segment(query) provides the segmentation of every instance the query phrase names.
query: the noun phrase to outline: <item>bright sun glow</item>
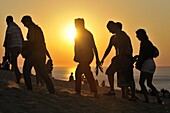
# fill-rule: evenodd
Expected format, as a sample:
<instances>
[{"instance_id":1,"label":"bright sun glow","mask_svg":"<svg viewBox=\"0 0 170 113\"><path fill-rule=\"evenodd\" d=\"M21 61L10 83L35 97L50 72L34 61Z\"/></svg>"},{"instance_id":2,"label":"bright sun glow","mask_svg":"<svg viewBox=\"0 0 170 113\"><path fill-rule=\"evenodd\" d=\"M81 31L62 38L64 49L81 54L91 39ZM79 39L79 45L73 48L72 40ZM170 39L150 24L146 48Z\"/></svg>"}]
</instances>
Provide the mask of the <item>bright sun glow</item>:
<instances>
[{"instance_id":1,"label":"bright sun glow","mask_svg":"<svg viewBox=\"0 0 170 113\"><path fill-rule=\"evenodd\" d=\"M69 26L68 27L64 29L63 33L66 40L71 43L74 43L74 39L76 34L76 30L75 27Z\"/></svg>"}]
</instances>

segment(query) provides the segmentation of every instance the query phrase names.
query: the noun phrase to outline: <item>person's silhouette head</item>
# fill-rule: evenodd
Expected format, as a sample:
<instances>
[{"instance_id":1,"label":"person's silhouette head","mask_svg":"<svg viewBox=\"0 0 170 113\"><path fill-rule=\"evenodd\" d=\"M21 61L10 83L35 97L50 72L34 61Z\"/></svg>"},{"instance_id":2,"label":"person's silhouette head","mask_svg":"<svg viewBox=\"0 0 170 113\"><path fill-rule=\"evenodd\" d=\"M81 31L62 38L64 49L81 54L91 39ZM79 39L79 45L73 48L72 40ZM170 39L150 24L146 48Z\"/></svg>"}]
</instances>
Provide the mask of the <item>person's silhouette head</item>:
<instances>
[{"instance_id":1,"label":"person's silhouette head","mask_svg":"<svg viewBox=\"0 0 170 113\"><path fill-rule=\"evenodd\" d=\"M107 27L109 31L110 32L114 34L115 33L122 30L122 24L120 22L116 22L116 23L112 21L110 21L107 23Z\"/></svg>"},{"instance_id":2,"label":"person's silhouette head","mask_svg":"<svg viewBox=\"0 0 170 113\"><path fill-rule=\"evenodd\" d=\"M115 33L114 27L115 23L116 22L110 21L107 23L107 27L109 31L109 32L114 33Z\"/></svg>"},{"instance_id":3,"label":"person's silhouette head","mask_svg":"<svg viewBox=\"0 0 170 113\"><path fill-rule=\"evenodd\" d=\"M85 27L84 23L84 19L82 18L78 18L76 19L75 20L75 25L76 29L84 29Z\"/></svg>"},{"instance_id":4,"label":"person's silhouette head","mask_svg":"<svg viewBox=\"0 0 170 113\"><path fill-rule=\"evenodd\" d=\"M6 19L7 25L12 22L13 22L13 17L9 15L9 17L8 15Z\"/></svg>"},{"instance_id":5,"label":"person's silhouette head","mask_svg":"<svg viewBox=\"0 0 170 113\"><path fill-rule=\"evenodd\" d=\"M32 18L29 16L27 15L23 17L21 21L24 25L24 26L28 28L30 25L31 24L33 23Z\"/></svg>"},{"instance_id":6,"label":"person's silhouette head","mask_svg":"<svg viewBox=\"0 0 170 113\"><path fill-rule=\"evenodd\" d=\"M140 41L147 40L148 40L148 37L145 30L143 29L138 29L136 32L136 36Z\"/></svg>"}]
</instances>

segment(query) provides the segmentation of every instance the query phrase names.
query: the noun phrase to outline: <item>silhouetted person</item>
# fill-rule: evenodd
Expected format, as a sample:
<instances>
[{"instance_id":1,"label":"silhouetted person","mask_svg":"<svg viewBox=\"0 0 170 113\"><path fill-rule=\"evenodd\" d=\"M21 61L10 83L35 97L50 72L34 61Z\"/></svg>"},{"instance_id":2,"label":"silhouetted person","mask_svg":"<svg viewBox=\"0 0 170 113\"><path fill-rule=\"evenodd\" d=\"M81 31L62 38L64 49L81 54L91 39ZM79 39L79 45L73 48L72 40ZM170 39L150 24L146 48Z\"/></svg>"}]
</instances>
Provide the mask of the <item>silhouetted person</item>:
<instances>
[{"instance_id":1,"label":"silhouetted person","mask_svg":"<svg viewBox=\"0 0 170 113\"><path fill-rule=\"evenodd\" d=\"M136 36L139 40L140 42L141 40L140 47L139 55L135 56L136 59L137 57L136 68L136 69L140 70L141 74L140 72L140 78L139 82L140 86L145 98L145 101L143 102L149 103L149 99L148 97L147 90L144 83L146 79L147 83L147 86L152 90L156 97L159 104L162 104L162 102L159 97L159 93L155 87L154 87L152 83L153 77L156 67L155 63L153 57L154 59L154 47L152 43L149 39L145 30L143 29L138 29L136 32Z\"/></svg>"},{"instance_id":2,"label":"silhouetted person","mask_svg":"<svg viewBox=\"0 0 170 113\"><path fill-rule=\"evenodd\" d=\"M92 92L93 92L95 97L98 97L98 93L97 88L95 82L95 80L92 73L90 65L93 60L94 55L95 53L96 59L96 65L98 69L98 67L100 62L99 61L97 49L94 40L93 35L86 29L85 28L84 23L84 19L83 19L77 18L79 19L75 19L75 25L77 32L76 39L75 37L75 42L74 53L75 51L74 61L79 63L76 69L75 76L75 90L77 94L80 94L81 92L81 77L83 73L86 77L90 87L91 91ZM98 72L95 73L98 74Z\"/></svg>"},{"instance_id":3,"label":"silhouetted person","mask_svg":"<svg viewBox=\"0 0 170 113\"><path fill-rule=\"evenodd\" d=\"M107 96L115 95L114 88L114 75L118 70L118 56L117 58L118 54L118 42L114 31L112 30L110 30L114 28L114 24L116 24L112 21L109 21L107 25L107 29L112 33L114 34L111 36L109 44L107 48L101 61L101 65L103 64L105 59L110 52L112 48L112 46L114 46L116 51L116 56L113 57L111 61L111 63L107 69L106 71L106 75L108 75L108 79L110 87L110 91L106 93L103 94L105 95L109 95Z\"/></svg>"},{"instance_id":4,"label":"silhouetted person","mask_svg":"<svg viewBox=\"0 0 170 113\"><path fill-rule=\"evenodd\" d=\"M11 61L9 61L12 65L13 71L15 72L16 78L16 83L20 83L21 75L20 70L19 72L18 66L17 59L19 55L21 52L22 47L23 37L20 27L13 21L13 17L11 16L7 16L6 21L6 22L8 26L6 32L4 44L3 46L5 47L5 55L3 61L4 62L6 62L7 59Z\"/></svg>"},{"instance_id":5,"label":"silhouetted person","mask_svg":"<svg viewBox=\"0 0 170 113\"><path fill-rule=\"evenodd\" d=\"M23 72L25 83L27 87L28 90L33 90L31 80L31 70L33 66L34 66L36 73L38 73L44 81L46 84L47 88L50 93L54 93L55 91L54 86L52 82L52 81L48 75L45 65L46 57L46 48L44 36L42 31L40 27L35 24L30 16L24 16L21 21L24 25L24 26L28 28L27 39L28 41L25 48L28 53L26 57L25 55L25 59L23 68Z\"/></svg>"},{"instance_id":6,"label":"silhouetted person","mask_svg":"<svg viewBox=\"0 0 170 113\"><path fill-rule=\"evenodd\" d=\"M104 61L104 60L109 53L113 45L115 47L116 51L116 57L113 57L112 62L108 69L107 69L106 73L108 76L109 81L111 89L111 91L107 93L112 93L114 96L114 76L113 76L115 72L117 72L118 78L118 86L121 87L122 91L122 97L125 98L127 97L127 91L129 86L131 89L131 100L135 100L135 85L133 73L133 62L132 51L133 53L131 42L129 36L123 31L122 30L122 24L118 22L116 23L112 22L114 21L109 21L107 25L108 30L115 35L112 36L108 47L102 59L101 63L105 62Z\"/></svg>"},{"instance_id":7,"label":"silhouetted person","mask_svg":"<svg viewBox=\"0 0 170 113\"><path fill-rule=\"evenodd\" d=\"M71 72L71 75L69 77L69 82L70 82L74 81L73 72Z\"/></svg>"}]
</instances>

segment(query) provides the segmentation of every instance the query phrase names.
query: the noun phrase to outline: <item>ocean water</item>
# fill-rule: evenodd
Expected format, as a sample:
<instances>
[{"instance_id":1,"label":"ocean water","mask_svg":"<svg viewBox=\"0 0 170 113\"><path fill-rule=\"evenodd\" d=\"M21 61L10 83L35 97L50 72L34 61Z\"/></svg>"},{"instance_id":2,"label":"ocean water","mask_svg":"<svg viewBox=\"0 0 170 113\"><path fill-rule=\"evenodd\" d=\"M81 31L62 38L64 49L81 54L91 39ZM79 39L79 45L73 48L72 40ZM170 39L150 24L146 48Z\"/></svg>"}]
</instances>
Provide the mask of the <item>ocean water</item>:
<instances>
[{"instance_id":1,"label":"ocean water","mask_svg":"<svg viewBox=\"0 0 170 113\"><path fill-rule=\"evenodd\" d=\"M154 74L153 81L154 86L159 90L164 89L162 88L169 90L170 92L170 66L157 66L156 70ZM73 72L73 76L74 76L76 67L71 67L73 68L67 67L55 67L53 70L52 75L55 79L64 80L64 81L68 81L69 77L71 73L72 72ZM104 80L107 86L109 86L108 79L107 80L107 75L106 75L103 73L99 72L99 74L97 77L94 72L95 72L95 68L92 68L92 71L95 78L96 79L99 81L99 86L100 84L103 80ZM134 75L136 86L136 88L140 90L139 81L140 72L138 70L134 69ZM117 87L117 76L115 73L115 84L114 82L115 89L121 89ZM103 67L104 71L105 73L106 68L107 67Z\"/></svg>"}]
</instances>

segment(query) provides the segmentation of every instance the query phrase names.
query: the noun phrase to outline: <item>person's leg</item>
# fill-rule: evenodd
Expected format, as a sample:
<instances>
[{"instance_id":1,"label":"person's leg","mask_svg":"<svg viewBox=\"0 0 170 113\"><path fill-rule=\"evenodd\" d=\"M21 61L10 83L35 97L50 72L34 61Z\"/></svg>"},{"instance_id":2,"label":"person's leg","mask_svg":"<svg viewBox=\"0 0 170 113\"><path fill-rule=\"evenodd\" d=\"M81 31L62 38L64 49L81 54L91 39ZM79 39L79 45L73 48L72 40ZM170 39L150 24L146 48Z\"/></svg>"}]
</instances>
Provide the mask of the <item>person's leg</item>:
<instances>
[{"instance_id":1,"label":"person's leg","mask_svg":"<svg viewBox=\"0 0 170 113\"><path fill-rule=\"evenodd\" d=\"M148 103L149 103L149 100L146 87L145 87L144 83L147 77L146 73L142 71L141 71L140 75L140 79L139 82L140 86L145 98L145 102Z\"/></svg>"},{"instance_id":2,"label":"person's leg","mask_svg":"<svg viewBox=\"0 0 170 113\"><path fill-rule=\"evenodd\" d=\"M123 56L124 63L121 67L122 73L125 80L125 86L127 86L126 91L125 92L128 97L129 94L132 96L128 99L134 101L136 100L135 91L135 84L133 72L133 64L131 60L132 59L126 56L124 58ZM131 94L130 92L131 90Z\"/></svg>"},{"instance_id":3,"label":"person's leg","mask_svg":"<svg viewBox=\"0 0 170 113\"><path fill-rule=\"evenodd\" d=\"M20 53L20 48L16 47L17 48L11 48L10 50L11 56L11 60L14 73L15 71L16 81L18 83L20 83L21 75L20 70L19 72L18 66L17 59Z\"/></svg>"},{"instance_id":4,"label":"person's leg","mask_svg":"<svg viewBox=\"0 0 170 113\"><path fill-rule=\"evenodd\" d=\"M55 93L55 89L53 84L52 81L48 75L48 74L45 68L46 68L45 65L44 61L45 59L45 55L44 55L40 53L35 53L37 52L33 53L34 55L34 64L33 64L35 67L37 73L39 74L46 84L47 90L48 88L49 93Z\"/></svg>"},{"instance_id":5,"label":"person's leg","mask_svg":"<svg viewBox=\"0 0 170 113\"><path fill-rule=\"evenodd\" d=\"M110 91L106 93L103 94L105 95L109 95L107 96L114 95L115 95L114 88L114 75L116 71L115 67L113 63L113 61L108 68L107 67L106 74L108 78L108 80L110 87Z\"/></svg>"},{"instance_id":6,"label":"person's leg","mask_svg":"<svg viewBox=\"0 0 170 113\"><path fill-rule=\"evenodd\" d=\"M37 85L42 84L40 85L44 86L44 83L39 73L37 71L36 74L36 83ZM38 69L35 69L37 67L34 66L34 69L37 70Z\"/></svg>"},{"instance_id":7,"label":"person's leg","mask_svg":"<svg viewBox=\"0 0 170 113\"><path fill-rule=\"evenodd\" d=\"M136 92L135 83L133 70L133 66L132 64L129 68L129 80L130 84L129 82L130 86L131 96L131 100L137 100L135 99L139 97L136 97Z\"/></svg>"},{"instance_id":8,"label":"person's leg","mask_svg":"<svg viewBox=\"0 0 170 113\"><path fill-rule=\"evenodd\" d=\"M83 66L82 69L79 63L76 69L75 76L75 92L78 94L82 93L81 92L81 77L83 73L82 72Z\"/></svg>"},{"instance_id":9,"label":"person's leg","mask_svg":"<svg viewBox=\"0 0 170 113\"><path fill-rule=\"evenodd\" d=\"M147 73L147 85L154 93L156 97L159 104L162 104L162 102L159 96L159 93L155 87L152 83L153 78L153 74L151 73Z\"/></svg>"},{"instance_id":10,"label":"person's leg","mask_svg":"<svg viewBox=\"0 0 170 113\"><path fill-rule=\"evenodd\" d=\"M103 95L111 96L115 96L116 94L114 90L114 75L108 75L108 79L110 87L110 91L106 92L108 93L103 93Z\"/></svg>"},{"instance_id":11,"label":"person's leg","mask_svg":"<svg viewBox=\"0 0 170 113\"><path fill-rule=\"evenodd\" d=\"M23 67L23 73L25 84L28 90L33 90L32 86L31 77L31 70L32 66L31 62L32 62L30 58L25 58L24 64Z\"/></svg>"},{"instance_id":12,"label":"person's leg","mask_svg":"<svg viewBox=\"0 0 170 113\"><path fill-rule=\"evenodd\" d=\"M95 97L98 97L98 92L97 87L95 83L95 80L93 74L89 65L85 65L83 66L84 68L84 73L86 77L90 87L91 91L92 92L93 92Z\"/></svg>"},{"instance_id":13,"label":"person's leg","mask_svg":"<svg viewBox=\"0 0 170 113\"><path fill-rule=\"evenodd\" d=\"M118 87L122 88L121 89L121 92L122 96L120 97L127 99L128 99L127 88L128 88L125 77L125 74L126 70L124 73L123 68L122 68L118 70L117 73L117 77ZM126 72L126 74L127 74L127 73Z\"/></svg>"},{"instance_id":14,"label":"person's leg","mask_svg":"<svg viewBox=\"0 0 170 113\"><path fill-rule=\"evenodd\" d=\"M131 98L135 99L136 98L135 87L135 82L133 81L131 81L130 86L131 94Z\"/></svg>"},{"instance_id":15,"label":"person's leg","mask_svg":"<svg viewBox=\"0 0 170 113\"><path fill-rule=\"evenodd\" d=\"M122 97L122 98L127 99L129 98L127 93L128 91L128 87L121 87Z\"/></svg>"},{"instance_id":16,"label":"person's leg","mask_svg":"<svg viewBox=\"0 0 170 113\"><path fill-rule=\"evenodd\" d=\"M108 79L110 87L110 90L114 92L114 75L108 75Z\"/></svg>"}]
</instances>

